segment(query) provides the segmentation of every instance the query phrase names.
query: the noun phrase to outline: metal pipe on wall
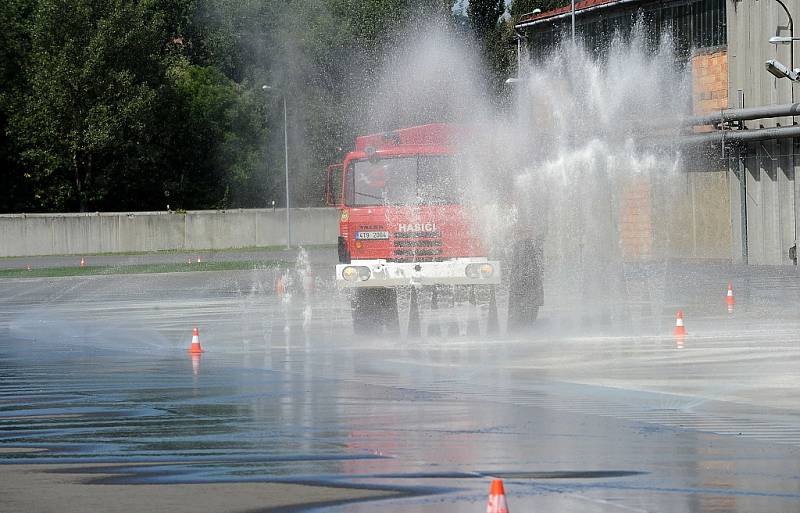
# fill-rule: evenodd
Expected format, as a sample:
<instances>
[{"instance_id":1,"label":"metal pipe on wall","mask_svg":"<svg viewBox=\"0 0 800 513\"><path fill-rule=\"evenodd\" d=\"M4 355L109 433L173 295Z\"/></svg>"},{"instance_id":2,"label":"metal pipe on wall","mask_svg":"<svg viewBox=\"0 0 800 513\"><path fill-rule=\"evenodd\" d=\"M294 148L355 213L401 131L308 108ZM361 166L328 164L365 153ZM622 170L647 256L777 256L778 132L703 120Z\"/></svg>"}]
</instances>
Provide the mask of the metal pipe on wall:
<instances>
[{"instance_id":1,"label":"metal pipe on wall","mask_svg":"<svg viewBox=\"0 0 800 513\"><path fill-rule=\"evenodd\" d=\"M786 127L780 127L751 130L727 131L727 130L683 136L679 140L680 144L687 145L716 144L739 143L800 137L800 125Z\"/></svg>"},{"instance_id":2,"label":"metal pipe on wall","mask_svg":"<svg viewBox=\"0 0 800 513\"><path fill-rule=\"evenodd\" d=\"M748 265L748 245L747 222L747 188L746 184L747 178L746 173L745 158L741 153L737 156L738 164L738 177L740 182L739 186L740 192L740 226L741 248L742 264Z\"/></svg>"},{"instance_id":3,"label":"metal pipe on wall","mask_svg":"<svg viewBox=\"0 0 800 513\"><path fill-rule=\"evenodd\" d=\"M692 117L688 118L685 124L694 126L711 125L724 122L774 118L779 117L796 116L800 115L800 103L791 103L789 104L772 105L756 107L736 109L727 109L716 113Z\"/></svg>"}]
</instances>

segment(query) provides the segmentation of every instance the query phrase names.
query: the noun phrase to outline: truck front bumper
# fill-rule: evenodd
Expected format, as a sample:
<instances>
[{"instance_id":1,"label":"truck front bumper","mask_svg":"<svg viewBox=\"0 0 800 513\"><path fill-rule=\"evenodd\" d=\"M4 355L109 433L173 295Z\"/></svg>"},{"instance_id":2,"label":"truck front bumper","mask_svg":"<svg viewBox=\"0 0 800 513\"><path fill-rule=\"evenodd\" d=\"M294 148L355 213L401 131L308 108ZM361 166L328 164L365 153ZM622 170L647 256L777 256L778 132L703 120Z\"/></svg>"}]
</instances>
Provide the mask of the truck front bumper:
<instances>
[{"instance_id":1,"label":"truck front bumper","mask_svg":"<svg viewBox=\"0 0 800 513\"><path fill-rule=\"evenodd\" d=\"M501 270L499 262L476 257L454 259L441 262L389 262L385 260L355 260L348 264L340 264L336 266L336 284L341 288L370 287L417 286L442 284L447 285L495 285L501 282ZM489 268L492 273L486 273Z\"/></svg>"}]
</instances>

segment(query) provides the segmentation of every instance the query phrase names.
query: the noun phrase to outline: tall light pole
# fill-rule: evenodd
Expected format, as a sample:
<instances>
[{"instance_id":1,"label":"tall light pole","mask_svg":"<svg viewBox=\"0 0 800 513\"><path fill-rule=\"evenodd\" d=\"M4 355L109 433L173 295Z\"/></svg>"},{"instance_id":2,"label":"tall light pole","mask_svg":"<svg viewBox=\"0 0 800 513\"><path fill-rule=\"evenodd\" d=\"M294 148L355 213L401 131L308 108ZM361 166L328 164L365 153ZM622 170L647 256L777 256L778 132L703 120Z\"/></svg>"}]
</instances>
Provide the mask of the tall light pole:
<instances>
[{"instance_id":1,"label":"tall light pole","mask_svg":"<svg viewBox=\"0 0 800 513\"><path fill-rule=\"evenodd\" d=\"M575 42L575 0L571 0L571 35L573 46Z\"/></svg>"},{"instance_id":2,"label":"tall light pole","mask_svg":"<svg viewBox=\"0 0 800 513\"><path fill-rule=\"evenodd\" d=\"M517 40L517 79L521 78L521 64L522 60L521 56L522 48L522 40L526 38L521 32L514 28L515 35ZM540 8L535 8L534 10L521 16L522 19L528 16L534 16L542 12Z\"/></svg>"},{"instance_id":3,"label":"tall light pole","mask_svg":"<svg viewBox=\"0 0 800 513\"><path fill-rule=\"evenodd\" d=\"M289 207L290 207L289 173L288 137L287 106L285 93L278 90L282 97L283 103L284 125L284 139L285 161L285 170L286 212L286 241L287 249L291 247L292 232L291 228L290 213ZM268 85L262 85L262 90L269 91L277 91L275 88Z\"/></svg>"},{"instance_id":4,"label":"tall light pole","mask_svg":"<svg viewBox=\"0 0 800 513\"><path fill-rule=\"evenodd\" d=\"M789 67L792 71L794 69L793 54L793 43L794 39L793 28L793 20L790 12L782 0L775 0L783 9L787 15L789 34L788 43L790 46L790 62ZM777 44L781 43L785 44L787 43L786 38L781 38L776 38L770 38L770 43ZM793 104L794 101L794 89L790 85L790 99ZM791 79L796 81L796 78ZM778 41L774 40L778 39Z\"/></svg>"}]
</instances>

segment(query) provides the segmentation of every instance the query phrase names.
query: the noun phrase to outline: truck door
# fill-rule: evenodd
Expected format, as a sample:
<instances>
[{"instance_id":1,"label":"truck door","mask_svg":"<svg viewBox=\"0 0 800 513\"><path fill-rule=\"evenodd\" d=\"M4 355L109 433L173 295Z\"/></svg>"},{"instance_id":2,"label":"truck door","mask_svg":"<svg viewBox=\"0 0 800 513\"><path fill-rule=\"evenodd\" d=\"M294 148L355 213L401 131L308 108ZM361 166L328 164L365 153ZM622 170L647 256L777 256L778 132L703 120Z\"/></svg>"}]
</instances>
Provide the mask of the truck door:
<instances>
[{"instance_id":1,"label":"truck door","mask_svg":"<svg viewBox=\"0 0 800 513\"><path fill-rule=\"evenodd\" d=\"M340 205L342 200L342 176L343 164L336 164L328 167L327 171L325 189L325 201L327 206L335 207Z\"/></svg>"}]
</instances>

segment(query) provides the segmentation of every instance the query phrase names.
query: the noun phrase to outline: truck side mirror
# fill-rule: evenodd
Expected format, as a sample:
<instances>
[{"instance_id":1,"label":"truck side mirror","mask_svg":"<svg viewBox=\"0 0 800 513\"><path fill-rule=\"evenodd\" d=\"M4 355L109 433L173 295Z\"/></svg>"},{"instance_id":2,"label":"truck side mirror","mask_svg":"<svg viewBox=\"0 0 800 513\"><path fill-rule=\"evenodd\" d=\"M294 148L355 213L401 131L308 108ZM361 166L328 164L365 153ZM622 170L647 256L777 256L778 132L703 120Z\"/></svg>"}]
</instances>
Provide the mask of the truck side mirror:
<instances>
[{"instance_id":1,"label":"truck side mirror","mask_svg":"<svg viewBox=\"0 0 800 513\"><path fill-rule=\"evenodd\" d=\"M325 187L325 202L327 206L334 207L339 205L341 198L341 184L343 164L336 164L328 167L327 171Z\"/></svg>"}]
</instances>

